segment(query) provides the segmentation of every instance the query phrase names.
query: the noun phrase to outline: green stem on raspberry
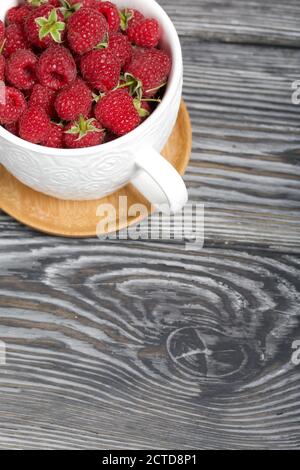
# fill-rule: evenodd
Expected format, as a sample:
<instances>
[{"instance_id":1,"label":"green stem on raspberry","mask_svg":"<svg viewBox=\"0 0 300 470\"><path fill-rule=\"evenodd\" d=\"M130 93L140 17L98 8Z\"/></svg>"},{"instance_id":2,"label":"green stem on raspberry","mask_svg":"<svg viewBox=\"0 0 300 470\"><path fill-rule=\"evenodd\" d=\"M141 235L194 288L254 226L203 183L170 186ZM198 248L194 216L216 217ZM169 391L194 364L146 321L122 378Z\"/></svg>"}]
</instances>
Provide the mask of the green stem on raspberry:
<instances>
[{"instance_id":1,"label":"green stem on raspberry","mask_svg":"<svg viewBox=\"0 0 300 470\"><path fill-rule=\"evenodd\" d=\"M94 93L92 93L93 100L97 103L99 103L97 102L105 96L105 93L99 93L99 95L98 95Z\"/></svg>"},{"instance_id":2,"label":"green stem on raspberry","mask_svg":"<svg viewBox=\"0 0 300 470\"><path fill-rule=\"evenodd\" d=\"M27 3L34 7L39 7L48 3L48 0L27 0Z\"/></svg>"},{"instance_id":3,"label":"green stem on raspberry","mask_svg":"<svg viewBox=\"0 0 300 470\"><path fill-rule=\"evenodd\" d=\"M161 85L155 88L147 90L146 93L155 92L159 91L161 89L166 86L167 82L166 82Z\"/></svg>"},{"instance_id":4,"label":"green stem on raspberry","mask_svg":"<svg viewBox=\"0 0 300 470\"><path fill-rule=\"evenodd\" d=\"M39 39L41 40L50 35L55 42L61 43L61 35L64 30L66 26L64 22L59 21L58 18L57 12L55 8L53 8L48 17L49 18L43 17L37 18L35 21L39 27Z\"/></svg>"},{"instance_id":5,"label":"green stem on raspberry","mask_svg":"<svg viewBox=\"0 0 300 470\"><path fill-rule=\"evenodd\" d=\"M141 100L136 98L133 101L134 106L138 113L140 117L145 118L149 116L150 114L150 112L142 107L142 104Z\"/></svg>"},{"instance_id":6,"label":"green stem on raspberry","mask_svg":"<svg viewBox=\"0 0 300 470\"><path fill-rule=\"evenodd\" d=\"M115 90L124 88L128 87L129 89L129 94L133 97L137 97L135 98L141 99L143 94L142 86L142 82L129 73L125 73L122 77L121 75L121 81L123 81L126 83L119 84L115 89Z\"/></svg>"},{"instance_id":7,"label":"green stem on raspberry","mask_svg":"<svg viewBox=\"0 0 300 470\"><path fill-rule=\"evenodd\" d=\"M80 115L79 119L75 122L73 126L67 131L64 132L67 134L79 135L79 137L75 140L77 141L81 140L83 138L90 132L104 132L104 129L99 129L92 124L97 120L94 118L88 119L86 120L84 116Z\"/></svg>"},{"instance_id":8,"label":"green stem on raspberry","mask_svg":"<svg viewBox=\"0 0 300 470\"><path fill-rule=\"evenodd\" d=\"M82 3L81 2L75 3L77 4L72 5L66 0L60 0L60 3L63 5L59 9L62 13L64 15L64 19L67 20L71 15L77 11L82 7Z\"/></svg>"},{"instance_id":9,"label":"green stem on raspberry","mask_svg":"<svg viewBox=\"0 0 300 470\"><path fill-rule=\"evenodd\" d=\"M132 10L126 9L124 11L120 11L120 23L121 29L122 31L126 31L128 27L128 23L134 16Z\"/></svg>"},{"instance_id":10,"label":"green stem on raspberry","mask_svg":"<svg viewBox=\"0 0 300 470\"><path fill-rule=\"evenodd\" d=\"M53 119L51 119L51 123L52 123L58 126L63 127L65 126L67 122L62 120L59 121L59 122Z\"/></svg>"},{"instance_id":11,"label":"green stem on raspberry","mask_svg":"<svg viewBox=\"0 0 300 470\"><path fill-rule=\"evenodd\" d=\"M94 47L95 50L99 50L103 49L108 48L109 44L109 37L107 33L106 33L104 38L99 44Z\"/></svg>"},{"instance_id":12,"label":"green stem on raspberry","mask_svg":"<svg viewBox=\"0 0 300 470\"><path fill-rule=\"evenodd\" d=\"M129 81L122 84L120 86L120 84L114 89L116 90L124 88L129 87L135 84L135 81L131 80L133 81Z\"/></svg>"},{"instance_id":13,"label":"green stem on raspberry","mask_svg":"<svg viewBox=\"0 0 300 470\"><path fill-rule=\"evenodd\" d=\"M157 98L159 99L141 99L142 102L152 102L161 103L161 99Z\"/></svg>"}]
</instances>

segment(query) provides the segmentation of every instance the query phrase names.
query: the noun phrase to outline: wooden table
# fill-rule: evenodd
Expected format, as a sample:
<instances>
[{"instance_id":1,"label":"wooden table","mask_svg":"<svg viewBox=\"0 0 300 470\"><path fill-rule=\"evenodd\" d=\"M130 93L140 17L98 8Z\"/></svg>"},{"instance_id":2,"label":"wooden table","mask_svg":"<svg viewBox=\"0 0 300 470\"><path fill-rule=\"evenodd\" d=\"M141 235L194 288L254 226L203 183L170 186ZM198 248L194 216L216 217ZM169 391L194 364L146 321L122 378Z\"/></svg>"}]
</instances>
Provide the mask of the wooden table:
<instances>
[{"instance_id":1,"label":"wooden table","mask_svg":"<svg viewBox=\"0 0 300 470\"><path fill-rule=\"evenodd\" d=\"M7 365L0 367L0 448L101 449L300 449L300 367L292 362L293 342L300 339L299 305L300 269L300 165L300 108L291 103L291 83L300 77L300 0L188 0L184 2L161 0L162 4L174 20L181 36L185 63L185 81L184 94L193 120L194 138L192 159L185 178L192 201L205 203L206 238L204 250L191 246L188 251L181 243L59 239L35 233L0 213L0 339L7 343Z\"/></svg>"}]
</instances>

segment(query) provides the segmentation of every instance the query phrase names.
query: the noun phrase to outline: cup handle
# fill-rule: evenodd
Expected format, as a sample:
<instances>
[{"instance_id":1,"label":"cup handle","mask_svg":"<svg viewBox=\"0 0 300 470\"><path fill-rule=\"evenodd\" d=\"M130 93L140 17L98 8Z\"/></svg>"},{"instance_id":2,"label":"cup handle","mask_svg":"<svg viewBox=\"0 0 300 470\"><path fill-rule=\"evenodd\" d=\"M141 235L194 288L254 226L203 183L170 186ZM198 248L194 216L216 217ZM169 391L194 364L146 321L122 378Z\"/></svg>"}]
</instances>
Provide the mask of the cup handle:
<instances>
[{"instance_id":1,"label":"cup handle","mask_svg":"<svg viewBox=\"0 0 300 470\"><path fill-rule=\"evenodd\" d=\"M182 178L172 165L161 155L157 151L152 148L145 148L138 156L135 161L137 169L137 173L131 182L136 188L142 194L155 206L160 208L163 212L176 213L182 210L188 199L187 189Z\"/></svg>"}]
</instances>

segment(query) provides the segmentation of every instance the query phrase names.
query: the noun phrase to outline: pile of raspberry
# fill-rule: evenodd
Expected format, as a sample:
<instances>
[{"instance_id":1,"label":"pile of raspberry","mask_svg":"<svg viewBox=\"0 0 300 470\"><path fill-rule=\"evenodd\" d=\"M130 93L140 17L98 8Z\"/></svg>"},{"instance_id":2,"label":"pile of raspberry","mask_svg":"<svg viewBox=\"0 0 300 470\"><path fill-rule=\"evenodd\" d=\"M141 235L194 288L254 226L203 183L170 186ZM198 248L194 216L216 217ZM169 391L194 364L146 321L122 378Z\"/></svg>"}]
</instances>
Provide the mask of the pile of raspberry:
<instances>
[{"instance_id":1,"label":"pile of raspberry","mask_svg":"<svg viewBox=\"0 0 300 470\"><path fill-rule=\"evenodd\" d=\"M146 18L138 11L130 8L120 11L115 4L108 1L94 0L27 0L15 8L8 9L5 24L0 20L0 81L0 123L10 132L32 143L55 148L80 148L98 145L129 133L148 117L160 101L171 70L171 59L167 53L159 48L162 31L156 19Z\"/></svg>"}]
</instances>

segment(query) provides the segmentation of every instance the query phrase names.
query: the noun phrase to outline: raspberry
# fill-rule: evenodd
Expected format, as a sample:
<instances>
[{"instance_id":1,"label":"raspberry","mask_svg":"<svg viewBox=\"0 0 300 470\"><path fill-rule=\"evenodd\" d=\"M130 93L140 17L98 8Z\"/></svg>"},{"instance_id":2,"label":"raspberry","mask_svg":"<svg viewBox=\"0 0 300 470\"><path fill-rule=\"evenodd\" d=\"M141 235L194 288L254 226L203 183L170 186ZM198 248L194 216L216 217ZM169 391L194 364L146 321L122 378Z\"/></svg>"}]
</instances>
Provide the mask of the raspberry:
<instances>
[{"instance_id":1,"label":"raspberry","mask_svg":"<svg viewBox=\"0 0 300 470\"><path fill-rule=\"evenodd\" d=\"M95 88L103 92L111 91L118 83L121 69L119 61L112 51L108 49L102 49L89 52L81 59L81 71L84 78Z\"/></svg>"},{"instance_id":2,"label":"raspberry","mask_svg":"<svg viewBox=\"0 0 300 470\"><path fill-rule=\"evenodd\" d=\"M8 124L7 124L4 126L6 130L13 134L13 135L18 136L19 134L19 124L17 120L16 122Z\"/></svg>"},{"instance_id":3,"label":"raspberry","mask_svg":"<svg viewBox=\"0 0 300 470\"><path fill-rule=\"evenodd\" d=\"M68 22L68 39L70 47L74 52L81 55L86 53L92 49L103 40L108 30L108 25L103 15L97 11L91 8L81 8L71 16Z\"/></svg>"},{"instance_id":4,"label":"raspberry","mask_svg":"<svg viewBox=\"0 0 300 470\"><path fill-rule=\"evenodd\" d=\"M72 53L72 55L73 57L78 71L80 72L80 65L82 57L82 56L75 53Z\"/></svg>"},{"instance_id":5,"label":"raspberry","mask_svg":"<svg viewBox=\"0 0 300 470\"><path fill-rule=\"evenodd\" d=\"M63 148L64 146L64 130L62 125L55 123L50 123L50 125L47 136L46 140L42 142L42 146L43 145L47 147L58 148Z\"/></svg>"},{"instance_id":6,"label":"raspberry","mask_svg":"<svg viewBox=\"0 0 300 470\"><path fill-rule=\"evenodd\" d=\"M4 24L0 19L0 44L2 44L5 36L5 28Z\"/></svg>"},{"instance_id":7,"label":"raspberry","mask_svg":"<svg viewBox=\"0 0 300 470\"><path fill-rule=\"evenodd\" d=\"M50 125L50 121L46 113L43 109L39 109L31 107L24 112L20 120L19 125L19 132L21 138L30 142L37 144L41 143L46 140L49 132Z\"/></svg>"},{"instance_id":8,"label":"raspberry","mask_svg":"<svg viewBox=\"0 0 300 470\"><path fill-rule=\"evenodd\" d=\"M157 46L159 42L161 35L161 29L159 24L156 19L144 19L144 20L135 24L128 29L127 34L130 41L134 44L138 46L145 47L149 47L149 48Z\"/></svg>"},{"instance_id":9,"label":"raspberry","mask_svg":"<svg viewBox=\"0 0 300 470\"><path fill-rule=\"evenodd\" d=\"M26 18L24 27L26 35L30 43L34 46L44 49L56 43L60 43L62 40L65 27L64 17L61 11L50 5L45 5L34 9L33 9L32 13Z\"/></svg>"},{"instance_id":10,"label":"raspberry","mask_svg":"<svg viewBox=\"0 0 300 470\"><path fill-rule=\"evenodd\" d=\"M81 3L82 7L93 7L95 2L95 0L68 0L68 2L71 6L75 5L79 3Z\"/></svg>"},{"instance_id":11,"label":"raspberry","mask_svg":"<svg viewBox=\"0 0 300 470\"><path fill-rule=\"evenodd\" d=\"M46 3L47 5L47 3L53 6L57 7L61 6L61 4L60 0L26 0L27 4L28 4L33 7L38 7L42 6Z\"/></svg>"},{"instance_id":12,"label":"raspberry","mask_svg":"<svg viewBox=\"0 0 300 470\"><path fill-rule=\"evenodd\" d=\"M14 24L18 24L22 26L23 26L25 21L27 17L31 12L31 8L27 5L20 5L22 6L13 7L9 9L6 15L6 21L7 25Z\"/></svg>"},{"instance_id":13,"label":"raspberry","mask_svg":"<svg viewBox=\"0 0 300 470\"><path fill-rule=\"evenodd\" d=\"M18 50L12 54L7 61L6 68L6 78L11 84L17 88L27 90L31 89L34 85L36 81L36 75L35 71L38 60L34 53L29 50Z\"/></svg>"},{"instance_id":14,"label":"raspberry","mask_svg":"<svg viewBox=\"0 0 300 470\"><path fill-rule=\"evenodd\" d=\"M0 87L0 124L10 124L18 121L21 116L26 108L26 102L23 94L18 90L12 87Z\"/></svg>"},{"instance_id":15,"label":"raspberry","mask_svg":"<svg viewBox=\"0 0 300 470\"><path fill-rule=\"evenodd\" d=\"M116 5L115 5L109 1L96 1L96 2L93 7L95 9L99 12L104 15L108 24L108 27L109 31L118 31L120 27L120 14L118 9Z\"/></svg>"},{"instance_id":16,"label":"raspberry","mask_svg":"<svg viewBox=\"0 0 300 470\"><path fill-rule=\"evenodd\" d=\"M155 49L135 49L130 64L125 66L125 71L141 82L144 96L150 97L155 95L160 87L162 87L167 80L170 72L172 63L171 59L167 53L161 50Z\"/></svg>"},{"instance_id":17,"label":"raspberry","mask_svg":"<svg viewBox=\"0 0 300 470\"><path fill-rule=\"evenodd\" d=\"M29 101L29 106L34 107L38 109L44 109L46 113L49 117L54 118L56 115L54 104L56 97L56 91L52 90L49 88L44 87L40 84L36 84L33 88Z\"/></svg>"},{"instance_id":18,"label":"raspberry","mask_svg":"<svg viewBox=\"0 0 300 470\"><path fill-rule=\"evenodd\" d=\"M3 55L0 55L0 81L4 81L5 75L5 69L6 63L5 59Z\"/></svg>"},{"instance_id":19,"label":"raspberry","mask_svg":"<svg viewBox=\"0 0 300 470\"><path fill-rule=\"evenodd\" d=\"M58 115L62 120L69 121L73 121L77 119L81 114L86 117L87 117L91 109L93 100L91 90L81 79L77 79L76 81L67 88L63 89L58 95L55 102L55 108Z\"/></svg>"},{"instance_id":20,"label":"raspberry","mask_svg":"<svg viewBox=\"0 0 300 470\"><path fill-rule=\"evenodd\" d=\"M80 116L79 120L68 124L65 129L64 141L67 148L78 148L89 147L99 145L103 142L105 135L104 130L99 122L94 118L85 120L83 116Z\"/></svg>"},{"instance_id":21,"label":"raspberry","mask_svg":"<svg viewBox=\"0 0 300 470\"><path fill-rule=\"evenodd\" d=\"M118 58L120 62L121 67L130 62L132 55L132 47L127 37L121 33L115 32L110 32L108 39L108 47L114 54Z\"/></svg>"},{"instance_id":22,"label":"raspberry","mask_svg":"<svg viewBox=\"0 0 300 470\"><path fill-rule=\"evenodd\" d=\"M106 133L104 142L106 143L111 142L117 139L118 137L110 132L108 130Z\"/></svg>"},{"instance_id":23,"label":"raspberry","mask_svg":"<svg viewBox=\"0 0 300 470\"><path fill-rule=\"evenodd\" d=\"M141 121L140 117L134 105L134 101L127 91L122 89L119 89L111 92L99 100L95 108L95 118L105 127L118 136L125 135L137 127Z\"/></svg>"},{"instance_id":24,"label":"raspberry","mask_svg":"<svg viewBox=\"0 0 300 470\"><path fill-rule=\"evenodd\" d=\"M75 62L70 52L64 46L56 45L52 46L42 53L37 68L37 76L41 85L48 87L54 90L58 90L70 84L75 80L77 72Z\"/></svg>"},{"instance_id":25,"label":"raspberry","mask_svg":"<svg viewBox=\"0 0 300 470\"><path fill-rule=\"evenodd\" d=\"M22 49L26 49L28 46L28 42L24 34L22 27L18 24L10 24L6 29L5 36L5 40L3 50L3 56L8 57L17 50Z\"/></svg>"},{"instance_id":26,"label":"raspberry","mask_svg":"<svg viewBox=\"0 0 300 470\"><path fill-rule=\"evenodd\" d=\"M154 18L147 18L138 10L131 8L120 10L113 0L22 0L10 3L17 6L7 9L5 26L0 19L0 81L8 83L1 89L6 101L0 97L0 123L10 132L32 143L54 148L80 148L98 145L129 133L151 114L160 99L147 99L163 96L159 91L165 85L171 70L172 62L168 54L158 48L161 32L160 24ZM127 2L115 2L119 5ZM60 118L61 124L56 123Z\"/></svg>"}]
</instances>

